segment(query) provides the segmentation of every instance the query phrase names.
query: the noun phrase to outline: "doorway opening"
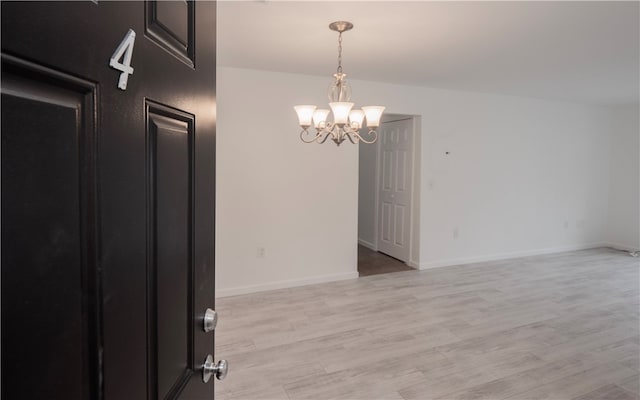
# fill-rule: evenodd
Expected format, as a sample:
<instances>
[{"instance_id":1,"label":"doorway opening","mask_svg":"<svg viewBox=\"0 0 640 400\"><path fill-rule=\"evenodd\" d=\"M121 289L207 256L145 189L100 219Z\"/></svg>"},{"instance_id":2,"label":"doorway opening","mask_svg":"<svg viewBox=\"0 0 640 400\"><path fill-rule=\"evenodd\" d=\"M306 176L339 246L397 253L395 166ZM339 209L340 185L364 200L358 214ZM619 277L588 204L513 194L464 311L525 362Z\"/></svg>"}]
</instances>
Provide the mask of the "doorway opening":
<instances>
[{"instance_id":1,"label":"doorway opening","mask_svg":"<svg viewBox=\"0 0 640 400\"><path fill-rule=\"evenodd\" d=\"M384 116L378 131L379 137L375 144L359 146L358 230L358 271L360 276L364 276L410 270L417 267L417 248L414 244L417 234L418 207L414 197L417 192L419 163L419 117L399 114L389 114Z\"/></svg>"},{"instance_id":2,"label":"doorway opening","mask_svg":"<svg viewBox=\"0 0 640 400\"><path fill-rule=\"evenodd\" d=\"M371 249L361 244L358 244L358 272L360 277L396 272L414 270L402 261L380 252Z\"/></svg>"}]
</instances>

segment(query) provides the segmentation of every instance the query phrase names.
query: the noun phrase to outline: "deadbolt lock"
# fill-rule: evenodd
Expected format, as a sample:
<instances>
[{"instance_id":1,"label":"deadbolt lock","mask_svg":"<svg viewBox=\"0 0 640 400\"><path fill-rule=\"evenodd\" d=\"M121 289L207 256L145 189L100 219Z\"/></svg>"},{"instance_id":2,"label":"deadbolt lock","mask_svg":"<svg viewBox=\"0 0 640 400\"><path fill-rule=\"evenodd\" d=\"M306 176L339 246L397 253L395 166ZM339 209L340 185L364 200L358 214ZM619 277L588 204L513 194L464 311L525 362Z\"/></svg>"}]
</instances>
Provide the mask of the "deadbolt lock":
<instances>
[{"instance_id":1,"label":"deadbolt lock","mask_svg":"<svg viewBox=\"0 0 640 400\"><path fill-rule=\"evenodd\" d=\"M204 332L211 332L215 330L217 323L217 312L209 308L208 307L204 315L203 322L203 328Z\"/></svg>"}]
</instances>

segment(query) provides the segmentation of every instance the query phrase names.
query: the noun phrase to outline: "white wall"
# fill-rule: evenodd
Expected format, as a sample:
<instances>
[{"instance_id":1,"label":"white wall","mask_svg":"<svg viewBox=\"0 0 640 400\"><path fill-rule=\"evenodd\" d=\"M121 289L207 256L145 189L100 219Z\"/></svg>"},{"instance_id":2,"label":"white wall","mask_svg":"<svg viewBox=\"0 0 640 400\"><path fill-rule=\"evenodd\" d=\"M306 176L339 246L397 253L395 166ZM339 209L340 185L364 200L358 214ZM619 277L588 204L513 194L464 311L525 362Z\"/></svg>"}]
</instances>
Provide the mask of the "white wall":
<instances>
[{"instance_id":1,"label":"white wall","mask_svg":"<svg viewBox=\"0 0 640 400\"><path fill-rule=\"evenodd\" d=\"M635 250L640 250L640 116L640 104L631 104L612 108L612 132L609 197L609 210L608 241L611 246L622 249Z\"/></svg>"},{"instance_id":2,"label":"white wall","mask_svg":"<svg viewBox=\"0 0 640 400\"><path fill-rule=\"evenodd\" d=\"M440 93L438 101L427 106L429 114L425 119L428 140L424 149L428 160L425 187L422 253L427 257L421 262L427 266L446 265L473 261L586 247L603 242L606 221L608 168L608 110L592 107L521 98L474 94Z\"/></svg>"},{"instance_id":3,"label":"white wall","mask_svg":"<svg viewBox=\"0 0 640 400\"><path fill-rule=\"evenodd\" d=\"M418 193L420 245L414 251L422 268L486 259L587 247L605 242L609 164L609 110L599 107L498 95L431 89L351 80L355 101L386 105L388 113L421 115L421 162ZM299 139L293 104L324 104L330 78L218 67L217 260L219 295L223 295L328 279L356 276L358 153L357 147L346 143L337 148L334 144L303 144ZM256 258L256 247L266 247L266 257Z\"/></svg>"},{"instance_id":4,"label":"white wall","mask_svg":"<svg viewBox=\"0 0 640 400\"><path fill-rule=\"evenodd\" d=\"M217 291L220 296L322 281L357 277L357 178L358 170L357 147L347 144L337 147L331 141L323 145L302 143L298 137L297 118L292 107L296 104L310 104L324 102L327 85L326 79L219 67L217 78L217 199L216 241ZM266 250L263 258L258 257L257 250L260 246ZM310 94L318 97L304 97Z\"/></svg>"}]
</instances>

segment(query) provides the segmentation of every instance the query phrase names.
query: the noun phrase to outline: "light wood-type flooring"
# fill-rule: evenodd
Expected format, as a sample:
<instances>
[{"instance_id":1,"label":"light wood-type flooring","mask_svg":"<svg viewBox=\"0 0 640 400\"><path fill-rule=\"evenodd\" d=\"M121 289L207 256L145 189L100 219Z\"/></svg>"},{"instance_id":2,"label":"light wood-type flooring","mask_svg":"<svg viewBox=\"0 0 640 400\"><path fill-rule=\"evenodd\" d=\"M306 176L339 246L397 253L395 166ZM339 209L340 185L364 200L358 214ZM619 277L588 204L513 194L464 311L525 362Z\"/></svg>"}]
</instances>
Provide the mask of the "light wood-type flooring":
<instances>
[{"instance_id":1,"label":"light wood-type flooring","mask_svg":"<svg viewBox=\"0 0 640 400\"><path fill-rule=\"evenodd\" d=\"M607 248L419 271L400 272L331 283L218 299L217 304L220 319L216 333L216 358L229 360L230 372L226 380L216 383L216 400L247 399L578 399L626 400L639 398L640 348L639 306L640 259Z\"/></svg>"}]
</instances>

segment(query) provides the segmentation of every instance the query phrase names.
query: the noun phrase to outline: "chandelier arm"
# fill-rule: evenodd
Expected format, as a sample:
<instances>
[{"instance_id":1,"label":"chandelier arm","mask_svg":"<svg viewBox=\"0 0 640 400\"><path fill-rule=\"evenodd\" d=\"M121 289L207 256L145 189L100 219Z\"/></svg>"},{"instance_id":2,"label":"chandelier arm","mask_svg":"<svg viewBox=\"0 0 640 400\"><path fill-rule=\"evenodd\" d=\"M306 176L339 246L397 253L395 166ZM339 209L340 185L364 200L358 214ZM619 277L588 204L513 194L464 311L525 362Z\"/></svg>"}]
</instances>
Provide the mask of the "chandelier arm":
<instances>
[{"instance_id":1,"label":"chandelier arm","mask_svg":"<svg viewBox=\"0 0 640 400\"><path fill-rule=\"evenodd\" d=\"M325 134L323 138L321 138L321 134L318 134L317 142L320 144L321 144L325 143L327 139L331 136L332 136L332 132L328 130L327 130L320 132Z\"/></svg>"},{"instance_id":2,"label":"chandelier arm","mask_svg":"<svg viewBox=\"0 0 640 400\"><path fill-rule=\"evenodd\" d=\"M375 130L370 129L368 132L368 135L372 135L374 137L370 140L367 140L362 137L359 133L355 132L355 133L359 139L360 140L366 144L372 144L376 142L377 138L377 131Z\"/></svg>"},{"instance_id":3,"label":"chandelier arm","mask_svg":"<svg viewBox=\"0 0 640 400\"><path fill-rule=\"evenodd\" d=\"M346 135L353 144L357 144L359 140L362 140L362 138L359 134L359 130L357 130L348 125L345 125L344 132L345 130Z\"/></svg>"},{"instance_id":4,"label":"chandelier arm","mask_svg":"<svg viewBox=\"0 0 640 400\"><path fill-rule=\"evenodd\" d=\"M352 144L357 144L359 139L360 141L361 139L357 132L351 130L349 131L345 131L345 134ZM351 134L355 135L355 141L354 139Z\"/></svg>"},{"instance_id":5,"label":"chandelier arm","mask_svg":"<svg viewBox=\"0 0 640 400\"><path fill-rule=\"evenodd\" d=\"M326 122L326 125L323 131L327 135L321 140L323 141L318 141L318 143L323 144L330 136L336 139L340 139L340 130L341 128L337 125L331 122Z\"/></svg>"},{"instance_id":6,"label":"chandelier arm","mask_svg":"<svg viewBox=\"0 0 640 400\"><path fill-rule=\"evenodd\" d=\"M311 143L317 140L318 138L321 134L321 132L317 132L315 136L310 140L305 140L304 135L305 137L305 134L309 135L311 133L307 130L309 129L303 129L300 133L300 138L303 142L307 143Z\"/></svg>"}]
</instances>

